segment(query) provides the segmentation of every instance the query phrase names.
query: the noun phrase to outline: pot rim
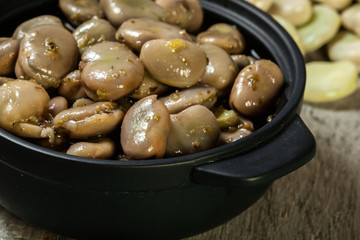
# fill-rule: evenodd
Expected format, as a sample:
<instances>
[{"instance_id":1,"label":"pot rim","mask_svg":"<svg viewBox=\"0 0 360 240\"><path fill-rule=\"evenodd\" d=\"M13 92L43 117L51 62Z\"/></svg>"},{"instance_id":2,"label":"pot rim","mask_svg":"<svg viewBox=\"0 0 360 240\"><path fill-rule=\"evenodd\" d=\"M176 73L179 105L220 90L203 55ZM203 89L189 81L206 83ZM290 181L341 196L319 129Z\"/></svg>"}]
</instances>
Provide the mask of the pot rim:
<instances>
[{"instance_id":1,"label":"pot rim","mask_svg":"<svg viewBox=\"0 0 360 240\"><path fill-rule=\"evenodd\" d=\"M284 73L286 84L285 88L289 88L288 84L293 84L289 92L284 89L287 101L272 121L267 123L248 136L231 143L208 150L197 153L181 156L157 159L123 161L96 159L75 156L42 147L14 135L0 128L0 137L5 139L18 145L41 154L72 162L113 167L129 167L133 168L170 165L174 165L193 162L200 163L207 162L210 155L212 162L245 152L266 141L270 141L275 135L285 127L294 119L298 112L302 102L303 93L305 86L305 66L303 58L295 43L285 30L274 20L268 15L245 1L228 0L230 1L200 0L204 10L215 13L221 9L222 16L239 27L241 29L253 35L260 34L256 39L269 51ZM263 29L267 29L270 33L266 33ZM244 15L240 15L239 9ZM240 22L246 24L237 25Z\"/></svg>"}]
</instances>

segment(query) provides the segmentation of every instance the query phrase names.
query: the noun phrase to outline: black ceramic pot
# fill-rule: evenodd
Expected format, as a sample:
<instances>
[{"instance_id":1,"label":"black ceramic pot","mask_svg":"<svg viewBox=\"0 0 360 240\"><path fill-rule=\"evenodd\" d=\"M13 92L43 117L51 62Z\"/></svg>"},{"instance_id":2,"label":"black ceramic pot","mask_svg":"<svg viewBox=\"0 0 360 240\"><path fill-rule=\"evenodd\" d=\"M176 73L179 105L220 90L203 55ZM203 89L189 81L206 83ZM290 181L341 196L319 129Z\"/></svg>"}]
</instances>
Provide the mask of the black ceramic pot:
<instances>
[{"instance_id":1,"label":"black ceramic pot","mask_svg":"<svg viewBox=\"0 0 360 240\"><path fill-rule=\"evenodd\" d=\"M282 69L286 82L282 102L274 119L249 136L234 143L196 154L173 158L153 160L127 161L95 160L67 155L39 147L12 135L0 128L0 204L15 215L29 222L62 234L78 238L123 239L170 239L190 236L208 230L225 222L239 214L253 204L276 179L291 172L309 161L315 154L315 142L312 135L299 116L305 82L305 69L303 59L295 44L283 29L267 15L242 1L202 0L205 13L206 26L218 22L226 22L236 25L246 37L249 53L275 61ZM26 19L42 14L60 14L55 0L16 0L10 1L0 0L0 28L3 34L11 35L16 26Z\"/></svg>"}]
</instances>

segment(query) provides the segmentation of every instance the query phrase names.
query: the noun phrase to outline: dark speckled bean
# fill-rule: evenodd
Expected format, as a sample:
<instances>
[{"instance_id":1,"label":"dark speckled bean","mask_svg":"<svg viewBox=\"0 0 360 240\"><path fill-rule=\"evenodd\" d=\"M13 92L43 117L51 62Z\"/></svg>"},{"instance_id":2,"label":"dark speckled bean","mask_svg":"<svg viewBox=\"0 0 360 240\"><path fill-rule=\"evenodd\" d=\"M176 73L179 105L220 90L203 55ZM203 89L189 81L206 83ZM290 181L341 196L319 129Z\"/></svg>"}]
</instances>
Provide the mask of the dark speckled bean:
<instances>
[{"instance_id":1,"label":"dark speckled bean","mask_svg":"<svg viewBox=\"0 0 360 240\"><path fill-rule=\"evenodd\" d=\"M16 64L15 71L17 78L22 78L29 79L33 78L45 88L54 87L58 87L62 78L68 73L73 70L77 63L78 50L77 47L76 42L71 33L67 30L65 28L53 25L43 25L34 28L25 35L20 44L20 48L18 58Z\"/></svg>"},{"instance_id":2,"label":"dark speckled bean","mask_svg":"<svg viewBox=\"0 0 360 240\"><path fill-rule=\"evenodd\" d=\"M233 86L230 96L229 102L230 106L234 108L242 114L249 116L258 116L269 112L273 107L276 101L279 97L280 92L284 83L284 79L280 68L273 62L269 60L259 60L252 64L251 64L241 70Z\"/></svg>"}]
</instances>

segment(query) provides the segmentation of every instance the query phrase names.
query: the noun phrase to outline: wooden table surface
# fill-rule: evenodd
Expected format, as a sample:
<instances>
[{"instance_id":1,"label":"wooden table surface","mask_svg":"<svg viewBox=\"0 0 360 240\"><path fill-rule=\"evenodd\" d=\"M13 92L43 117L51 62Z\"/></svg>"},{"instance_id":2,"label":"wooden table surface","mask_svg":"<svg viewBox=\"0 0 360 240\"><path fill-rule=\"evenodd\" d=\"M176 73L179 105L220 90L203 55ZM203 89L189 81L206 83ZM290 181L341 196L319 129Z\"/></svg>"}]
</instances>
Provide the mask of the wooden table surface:
<instances>
[{"instance_id":1,"label":"wooden table surface","mask_svg":"<svg viewBox=\"0 0 360 240\"><path fill-rule=\"evenodd\" d=\"M192 237L186 240L222 239L220 240L232 239L246 240L251 239L281 240L292 239L328 239L351 240L360 239L360 88L356 93L345 99L329 104L312 105L304 104L301 116L313 133L317 141L317 152L315 158L306 165L294 172L275 181L263 197L247 210L227 223L205 233ZM29 224L14 217L4 209L0 207L0 240L11 240L15 239L36 240L46 239L51 240L68 240L68 238L60 236Z\"/></svg>"}]
</instances>

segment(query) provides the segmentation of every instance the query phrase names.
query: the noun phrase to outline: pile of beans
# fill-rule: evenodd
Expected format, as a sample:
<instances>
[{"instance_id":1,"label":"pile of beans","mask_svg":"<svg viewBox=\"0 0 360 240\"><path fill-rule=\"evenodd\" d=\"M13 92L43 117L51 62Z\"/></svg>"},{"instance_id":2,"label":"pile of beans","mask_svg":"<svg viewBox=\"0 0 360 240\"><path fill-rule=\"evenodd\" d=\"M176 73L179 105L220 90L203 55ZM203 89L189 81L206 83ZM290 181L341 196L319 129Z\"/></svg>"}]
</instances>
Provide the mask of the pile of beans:
<instances>
[{"instance_id":1,"label":"pile of beans","mask_svg":"<svg viewBox=\"0 0 360 240\"><path fill-rule=\"evenodd\" d=\"M360 69L360 1L346 0L246 0L250 3L273 16L275 20L287 30L297 44L304 56L306 61L307 80L304 98L305 101L316 103L335 101L346 97L355 92L358 88L358 76Z\"/></svg>"},{"instance_id":2,"label":"pile of beans","mask_svg":"<svg viewBox=\"0 0 360 240\"><path fill-rule=\"evenodd\" d=\"M272 119L281 94L284 80L281 70L273 61L242 54L246 48L245 38L237 28L225 23L217 23L203 30L203 10L198 0L140 0L136 1L120 0L59 0L59 6L64 16L44 15L29 19L18 26L12 36L0 39L0 127L16 135L45 147L77 156L121 160L161 158L195 153L233 142L249 135L260 126L254 122L265 124Z\"/></svg>"}]
</instances>

